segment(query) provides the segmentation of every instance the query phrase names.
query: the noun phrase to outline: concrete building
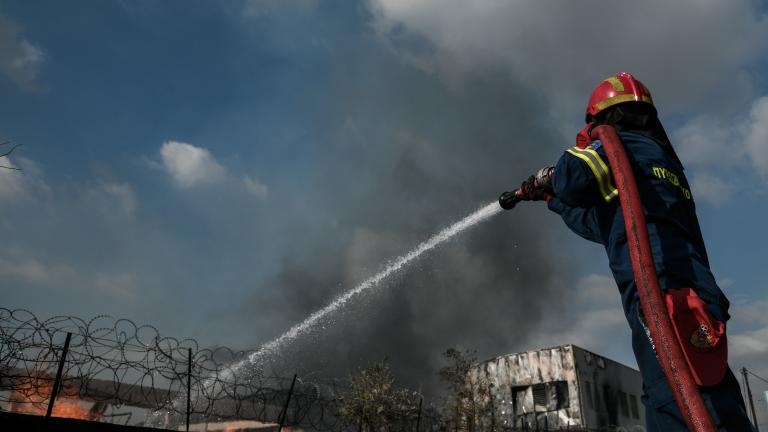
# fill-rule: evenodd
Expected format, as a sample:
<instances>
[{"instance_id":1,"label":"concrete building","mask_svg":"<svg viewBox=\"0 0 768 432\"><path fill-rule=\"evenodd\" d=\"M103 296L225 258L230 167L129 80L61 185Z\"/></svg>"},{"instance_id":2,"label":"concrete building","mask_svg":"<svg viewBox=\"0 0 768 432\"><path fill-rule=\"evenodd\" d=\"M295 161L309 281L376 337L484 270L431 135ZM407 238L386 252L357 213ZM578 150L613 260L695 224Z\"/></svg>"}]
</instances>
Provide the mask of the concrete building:
<instances>
[{"instance_id":1,"label":"concrete building","mask_svg":"<svg viewBox=\"0 0 768 432\"><path fill-rule=\"evenodd\" d=\"M642 387L639 371L573 345L555 347L501 356L478 364L471 370L468 378L474 394L479 430L517 430L524 431L567 430L644 431L645 417L640 398Z\"/></svg>"}]
</instances>

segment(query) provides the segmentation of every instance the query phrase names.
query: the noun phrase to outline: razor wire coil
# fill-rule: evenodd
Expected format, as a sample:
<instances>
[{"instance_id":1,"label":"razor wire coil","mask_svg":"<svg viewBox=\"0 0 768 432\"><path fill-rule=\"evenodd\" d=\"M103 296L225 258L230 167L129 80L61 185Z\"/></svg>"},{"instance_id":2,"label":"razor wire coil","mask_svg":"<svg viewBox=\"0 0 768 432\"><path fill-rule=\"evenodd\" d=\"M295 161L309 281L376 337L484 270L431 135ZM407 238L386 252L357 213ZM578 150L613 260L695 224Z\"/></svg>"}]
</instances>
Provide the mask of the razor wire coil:
<instances>
[{"instance_id":1,"label":"razor wire coil","mask_svg":"<svg viewBox=\"0 0 768 432\"><path fill-rule=\"evenodd\" d=\"M89 320L71 316L57 316L41 320L28 310L0 308L0 409L41 415L47 405L67 332L72 334L56 404L73 399L92 402L91 411L109 406L116 408L138 406L153 413L148 420L152 425L161 427L181 423L186 415L187 378L190 382L192 421L254 420L266 423L276 423L285 404L292 378L273 375L255 374L235 375L226 372L229 365L247 358L253 352L232 350L226 347L203 348L193 339L180 339L162 335L155 326L139 325L128 319L117 319L102 314ZM345 382L321 382L298 376L285 417L285 424L318 431L357 430L339 415L341 397L347 388ZM96 412L89 418L104 421L126 417L129 421L135 414ZM422 430L427 430L431 415L426 412L422 414ZM188 357L190 349L192 361L190 375Z\"/></svg>"},{"instance_id":2,"label":"razor wire coil","mask_svg":"<svg viewBox=\"0 0 768 432\"><path fill-rule=\"evenodd\" d=\"M71 316L57 316L41 320L28 310L0 308L0 411L4 410L41 415L45 412L67 332L72 334L56 404L76 405L87 400L91 406L79 408L81 417L96 421L133 423L165 428L179 427L185 420L187 389L191 392L191 417L193 423L239 420L253 420L276 425L286 404L292 378L277 375L228 373L228 366L247 359L254 351L238 351L225 347L201 348L196 340L163 336L156 327L103 315L87 320ZM285 415L285 424L307 431L334 432L363 430L359 422L352 422L341 415L343 399L349 390L349 382L342 380L320 381L310 376L298 376ZM413 410L406 410L393 430L415 431L417 420L422 431L484 430L457 424L458 420L426 403L418 421ZM516 430L496 423L494 431L544 430L535 425ZM144 408L145 416L132 411L130 407ZM597 429L568 428L572 431L597 431ZM366 431L385 430L367 427ZM112 413L106 413L107 407L112 407ZM191 351L191 365L187 359Z\"/></svg>"}]
</instances>

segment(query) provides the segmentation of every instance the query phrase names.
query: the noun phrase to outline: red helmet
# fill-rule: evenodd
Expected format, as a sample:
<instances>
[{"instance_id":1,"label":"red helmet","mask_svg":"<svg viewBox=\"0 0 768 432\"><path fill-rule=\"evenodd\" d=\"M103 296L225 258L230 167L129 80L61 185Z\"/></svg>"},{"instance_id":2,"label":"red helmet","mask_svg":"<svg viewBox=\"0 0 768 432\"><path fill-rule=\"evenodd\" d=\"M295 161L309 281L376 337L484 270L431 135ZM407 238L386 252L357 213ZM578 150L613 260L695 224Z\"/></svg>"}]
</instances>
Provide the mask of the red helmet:
<instances>
[{"instance_id":1,"label":"red helmet","mask_svg":"<svg viewBox=\"0 0 768 432\"><path fill-rule=\"evenodd\" d=\"M588 106L586 111L587 117L596 115L607 108L621 103L632 102L646 103L653 106L653 102L649 90L642 83L627 72L620 72L606 79L597 86L590 96Z\"/></svg>"}]
</instances>

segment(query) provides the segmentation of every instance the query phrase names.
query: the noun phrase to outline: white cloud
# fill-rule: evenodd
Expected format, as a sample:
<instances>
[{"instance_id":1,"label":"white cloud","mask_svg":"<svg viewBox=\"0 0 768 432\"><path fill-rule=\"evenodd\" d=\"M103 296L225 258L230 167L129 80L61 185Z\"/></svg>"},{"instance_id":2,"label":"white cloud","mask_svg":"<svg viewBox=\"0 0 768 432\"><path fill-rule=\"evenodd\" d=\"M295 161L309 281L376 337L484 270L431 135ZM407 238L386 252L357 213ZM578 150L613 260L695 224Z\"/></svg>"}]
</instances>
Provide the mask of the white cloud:
<instances>
[{"instance_id":1,"label":"white cloud","mask_svg":"<svg viewBox=\"0 0 768 432\"><path fill-rule=\"evenodd\" d=\"M0 199L9 200L21 196L24 192L25 186L23 173L19 171L15 170L16 166L6 157L2 157L0 160L0 165L11 168L12 169L0 168Z\"/></svg>"},{"instance_id":2,"label":"white cloud","mask_svg":"<svg viewBox=\"0 0 768 432\"><path fill-rule=\"evenodd\" d=\"M19 156L16 163L5 157L0 157L0 166L17 168L21 170L15 170L0 168L0 202L46 202L51 197L46 195L52 188L44 181L42 169L32 160ZM119 214L125 216L133 216L138 207L138 199L132 186L128 183L100 180L79 185L75 189L71 189L71 185L57 184L56 188L57 194L68 194L73 191L77 192L71 197L77 197L91 211L98 210L108 214Z\"/></svg>"},{"instance_id":3,"label":"white cloud","mask_svg":"<svg viewBox=\"0 0 768 432\"><path fill-rule=\"evenodd\" d=\"M744 331L735 331L729 325L728 334L729 364L734 371L745 367L749 370L763 377L768 377L768 367L765 360L768 356L768 326L765 326ZM750 377L753 392L757 389L768 389L765 383L753 381L753 377ZM737 320L739 317L737 312L732 311L733 321ZM758 416L765 415L758 410Z\"/></svg>"},{"instance_id":4,"label":"white cloud","mask_svg":"<svg viewBox=\"0 0 768 432\"><path fill-rule=\"evenodd\" d=\"M90 272L94 269L75 269L69 264L42 259L29 255L18 250L11 250L0 253L0 279L18 285L56 291L78 290L78 295L90 295L107 296L119 301L134 301L140 288L135 274L129 273Z\"/></svg>"},{"instance_id":5,"label":"white cloud","mask_svg":"<svg viewBox=\"0 0 768 432\"><path fill-rule=\"evenodd\" d=\"M768 307L768 297L761 298L751 298L732 303L730 310L731 319L728 323L729 362L733 370L744 367L764 377L768 376L768 366L765 361L768 356L768 315L766 311ZM753 382L753 392L755 389L754 385L761 385Z\"/></svg>"},{"instance_id":6,"label":"white cloud","mask_svg":"<svg viewBox=\"0 0 768 432\"><path fill-rule=\"evenodd\" d=\"M756 330L739 334L734 334L730 336L729 350L731 355L737 358L755 354L764 355L768 355L768 327L764 327Z\"/></svg>"},{"instance_id":7,"label":"white cloud","mask_svg":"<svg viewBox=\"0 0 768 432\"><path fill-rule=\"evenodd\" d=\"M130 216L134 214L138 206L136 195L132 187L126 183L105 183L100 186L101 190L109 197L115 201L119 210L124 214Z\"/></svg>"},{"instance_id":8,"label":"white cloud","mask_svg":"<svg viewBox=\"0 0 768 432\"><path fill-rule=\"evenodd\" d=\"M555 319L545 321L535 334L529 335L528 340L533 341L540 346L553 346L572 343L595 352L615 357L621 361L632 364L631 351L631 333L622 309L619 293L613 278L609 276L593 274L580 279L572 289L576 292L569 307Z\"/></svg>"},{"instance_id":9,"label":"white cloud","mask_svg":"<svg viewBox=\"0 0 768 432\"><path fill-rule=\"evenodd\" d=\"M4 256L0 256L0 278L7 280L38 285L59 284L67 283L65 281L72 280L76 275L75 271L70 267L62 264L54 264L42 262L34 257L22 256L20 253L6 252Z\"/></svg>"},{"instance_id":10,"label":"white cloud","mask_svg":"<svg viewBox=\"0 0 768 432\"><path fill-rule=\"evenodd\" d=\"M254 196L258 198L263 198L267 196L268 192L268 187L257 180L254 179L249 176L244 176L242 179L242 183L246 191Z\"/></svg>"},{"instance_id":11,"label":"white cloud","mask_svg":"<svg viewBox=\"0 0 768 432\"><path fill-rule=\"evenodd\" d=\"M752 87L751 80L742 68L764 53L768 42L768 22L749 0L700 2L696 0L670 2L659 0L639 2L624 1L604 2L595 0L567 2L549 0L507 2L491 0L479 0L469 3L459 0L371 0L375 28L396 51L419 66L452 77L466 73L501 70L555 102L553 109L583 107L589 91L604 77L621 70L636 73L652 90L663 111L689 110L699 103L709 102L708 106L736 105L749 97ZM719 96L717 104L711 103L715 95ZM728 82L727 91L723 90L722 82ZM413 43L420 37L425 42Z\"/></svg>"},{"instance_id":12,"label":"white cloud","mask_svg":"<svg viewBox=\"0 0 768 432\"><path fill-rule=\"evenodd\" d=\"M708 171L703 171L693 175L690 186L695 199L700 202L704 201L718 206L726 203L729 199L734 190L734 185L730 183L713 173Z\"/></svg>"},{"instance_id":13,"label":"white cloud","mask_svg":"<svg viewBox=\"0 0 768 432\"><path fill-rule=\"evenodd\" d=\"M146 161L151 167L164 170L172 179L175 184L183 188L189 188L206 184L218 184L239 190L257 198L264 198L268 195L269 187L248 174L238 178L230 173L224 166L219 163L207 149L187 143L174 141L167 141L160 147L161 162L157 162L150 159ZM130 203L129 196L123 191L113 190L116 195L119 191L128 205Z\"/></svg>"},{"instance_id":14,"label":"white cloud","mask_svg":"<svg viewBox=\"0 0 768 432\"><path fill-rule=\"evenodd\" d=\"M739 128L729 122L725 123L719 119L708 116L701 116L693 119L674 131L672 137L676 151L686 167L705 166L711 166L716 165L732 167L743 163L743 142L739 142L740 137Z\"/></svg>"},{"instance_id":15,"label":"white cloud","mask_svg":"<svg viewBox=\"0 0 768 432\"><path fill-rule=\"evenodd\" d=\"M16 164L7 157L0 157L0 166L19 169L21 170L0 168L0 201L14 201L31 198L40 192L47 191L49 187L42 178L42 171L38 165L33 161L24 157L15 157Z\"/></svg>"},{"instance_id":16,"label":"white cloud","mask_svg":"<svg viewBox=\"0 0 768 432\"><path fill-rule=\"evenodd\" d=\"M696 171L692 178L692 187L695 197L718 205L724 203L744 184L754 184L761 181L768 186L768 95L754 99L748 113L729 119L719 119L706 115L694 118L673 133L673 140L683 163Z\"/></svg>"},{"instance_id":17,"label":"white cloud","mask_svg":"<svg viewBox=\"0 0 768 432\"><path fill-rule=\"evenodd\" d=\"M187 188L202 184L214 183L223 180L226 174L225 170L212 156L207 149L199 147L186 143L174 141L170 141L163 143L160 152L164 168L176 184L182 187Z\"/></svg>"},{"instance_id":18,"label":"white cloud","mask_svg":"<svg viewBox=\"0 0 768 432\"><path fill-rule=\"evenodd\" d=\"M16 23L0 15L0 72L23 88L29 90L39 90L40 88L37 82L37 78L41 66L45 59L45 55L42 49L20 35L20 28Z\"/></svg>"},{"instance_id":19,"label":"white cloud","mask_svg":"<svg viewBox=\"0 0 768 432\"><path fill-rule=\"evenodd\" d=\"M745 139L746 147L746 152L753 165L763 178L768 180L768 95L755 100L751 110L749 123Z\"/></svg>"},{"instance_id":20,"label":"white cloud","mask_svg":"<svg viewBox=\"0 0 768 432\"><path fill-rule=\"evenodd\" d=\"M721 279L717 279L717 284L720 288L724 290L729 288L733 286L734 282L731 278L725 277Z\"/></svg>"},{"instance_id":21,"label":"white cloud","mask_svg":"<svg viewBox=\"0 0 768 432\"><path fill-rule=\"evenodd\" d=\"M748 327L751 326L764 326L768 327L768 314L765 313L768 311L768 297L760 299L752 299L743 301L736 304L732 305L732 313L734 322L740 325Z\"/></svg>"},{"instance_id":22,"label":"white cloud","mask_svg":"<svg viewBox=\"0 0 768 432\"><path fill-rule=\"evenodd\" d=\"M31 43L27 39L21 40L19 45L21 53L19 56L11 61L11 65L15 68L20 70L25 69L33 68L43 61L44 55L41 49Z\"/></svg>"},{"instance_id":23,"label":"white cloud","mask_svg":"<svg viewBox=\"0 0 768 432\"><path fill-rule=\"evenodd\" d=\"M136 298L137 294L139 290L137 278L134 274L130 273L108 274L110 273L99 273L93 276L91 284L95 291L109 295L117 300L133 302Z\"/></svg>"}]
</instances>

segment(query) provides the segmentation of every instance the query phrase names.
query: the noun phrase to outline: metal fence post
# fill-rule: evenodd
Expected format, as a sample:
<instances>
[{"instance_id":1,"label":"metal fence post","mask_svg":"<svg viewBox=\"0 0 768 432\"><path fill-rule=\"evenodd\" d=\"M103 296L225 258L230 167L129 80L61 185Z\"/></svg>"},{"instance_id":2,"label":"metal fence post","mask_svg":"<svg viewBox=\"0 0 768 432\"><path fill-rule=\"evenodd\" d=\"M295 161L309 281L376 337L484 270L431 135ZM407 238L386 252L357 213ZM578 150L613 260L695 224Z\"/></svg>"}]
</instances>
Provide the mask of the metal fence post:
<instances>
[{"instance_id":1,"label":"metal fence post","mask_svg":"<svg viewBox=\"0 0 768 432\"><path fill-rule=\"evenodd\" d=\"M291 386L288 394L286 400L285 404L279 418L279 425L278 432L282 432L283 427L286 419L289 405L294 388L297 377L297 374L294 374Z\"/></svg>"},{"instance_id":2,"label":"metal fence post","mask_svg":"<svg viewBox=\"0 0 768 432\"><path fill-rule=\"evenodd\" d=\"M423 400L423 396L421 396L419 404L418 411L416 426L416 432L420 432L420 427L422 411Z\"/></svg>"},{"instance_id":3,"label":"metal fence post","mask_svg":"<svg viewBox=\"0 0 768 432\"><path fill-rule=\"evenodd\" d=\"M51 417L56 398L58 393L60 389L62 376L67 354L69 347L72 334L69 331L67 334L59 363L57 372L51 394L46 414L46 419Z\"/></svg>"},{"instance_id":4,"label":"metal fence post","mask_svg":"<svg viewBox=\"0 0 768 432\"><path fill-rule=\"evenodd\" d=\"M192 349L188 347L188 356L187 391L187 399L186 422L186 432L189 432L190 421L191 407L191 386L192 364Z\"/></svg>"},{"instance_id":5,"label":"metal fence post","mask_svg":"<svg viewBox=\"0 0 768 432\"><path fill-rule=\"evenodd\" d=\"M747 393L747 398L749 403L750 411L751 409L752 420L754 424L755 430L759 432L759 430L756 416L755 411L754 403L752 394L748 379L748 370L743 366L742 372Z\"/></svg>"}]
</instances>

